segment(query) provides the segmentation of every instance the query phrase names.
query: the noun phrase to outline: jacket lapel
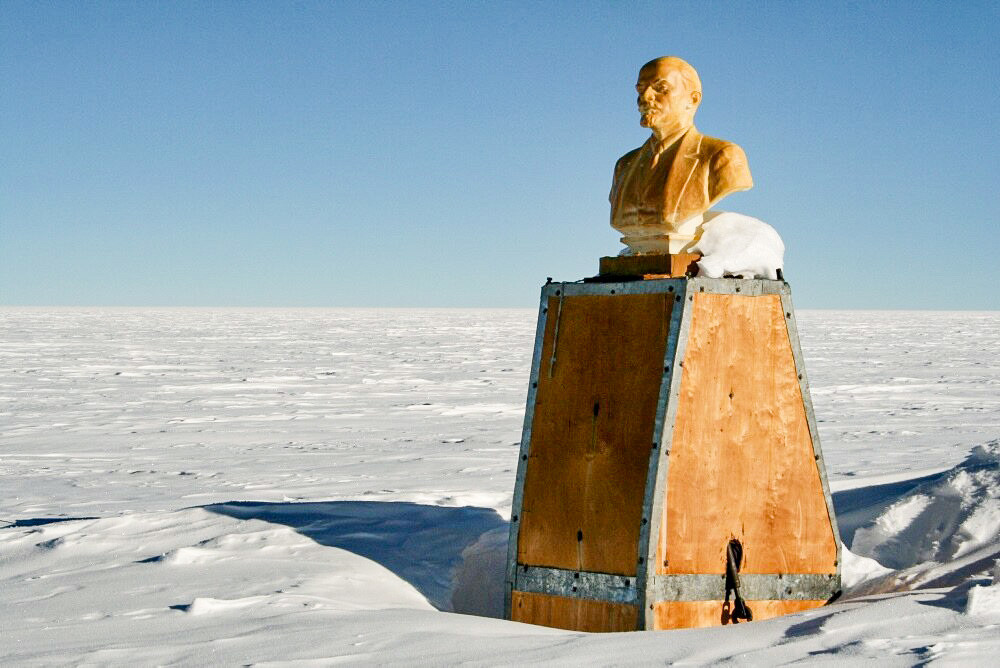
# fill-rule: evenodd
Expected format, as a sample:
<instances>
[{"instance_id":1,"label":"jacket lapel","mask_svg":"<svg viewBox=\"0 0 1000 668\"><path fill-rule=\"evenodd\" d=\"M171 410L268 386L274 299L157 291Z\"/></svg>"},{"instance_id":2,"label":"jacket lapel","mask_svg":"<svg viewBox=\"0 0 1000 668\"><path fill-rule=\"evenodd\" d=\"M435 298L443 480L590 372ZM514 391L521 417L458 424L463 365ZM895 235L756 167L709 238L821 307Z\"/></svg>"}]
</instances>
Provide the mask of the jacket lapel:
<instances>
[{"instance_id":1,"label":"jacket lapel","mask_svg":"<svg viewBox=\"0 0 1000 668\"><path fill-rule=\"evenodd\" d=\"M667 222L677 224L684 221L677 217L682 216L687 209L684 205L684 197L692 186L693 175L698 166L701 159L701 145L703 136L692 126L683 138L670 168L664 193L664 211Z\"/></svg>"}]
</instances>

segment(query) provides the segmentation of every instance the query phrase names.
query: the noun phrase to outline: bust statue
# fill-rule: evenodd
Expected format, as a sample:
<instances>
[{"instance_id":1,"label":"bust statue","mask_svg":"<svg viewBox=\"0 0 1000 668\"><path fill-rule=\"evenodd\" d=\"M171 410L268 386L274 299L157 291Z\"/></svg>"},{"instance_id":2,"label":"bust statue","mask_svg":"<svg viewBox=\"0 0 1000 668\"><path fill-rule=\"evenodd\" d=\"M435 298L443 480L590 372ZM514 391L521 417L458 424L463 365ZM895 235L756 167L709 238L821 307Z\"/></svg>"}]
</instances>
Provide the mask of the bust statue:
<instances>
[{"instance_id":1,"label":"bust statue","mask_svg":"<svg viewBox=\"0 0 1000 668\"><path fill-rule=\"evenodd\" d=\"M703 135L694 127L693 119L702 98L701 81L693 67L678 57L662 57L648 62L640 69L636 86L640 125L651 129L651 136L643 145L621 157L615 167L610 197L611 211L611 226L623 235L621 241L629 247L622 254L683 253L692 246L706 217L705 212L728 194L751 188L753 183L744 152L737 144Z\"/></svg>"}]
</instances>

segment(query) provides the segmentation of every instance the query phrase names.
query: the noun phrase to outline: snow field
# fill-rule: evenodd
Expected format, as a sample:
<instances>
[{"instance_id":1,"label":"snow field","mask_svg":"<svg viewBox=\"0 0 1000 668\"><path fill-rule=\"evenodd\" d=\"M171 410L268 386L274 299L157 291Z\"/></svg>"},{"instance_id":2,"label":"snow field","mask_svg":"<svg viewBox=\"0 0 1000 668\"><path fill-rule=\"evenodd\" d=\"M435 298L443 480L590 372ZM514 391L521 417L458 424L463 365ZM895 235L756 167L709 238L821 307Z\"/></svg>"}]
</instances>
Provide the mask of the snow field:
<instances>
[{"instance_id":1,"label":"snow field","mask_svg":"<svg viewBox=\"0 0 1000 668\"><path fill-rule=\"evenodd\" d=\"M0 664L396 664L419 665L726 663L775 664L825 659L842 663L993 665L1000 646L1000 581L994 565L1000 554L1000 359L1000 313L799 312L798 321L826 460L845 544L845 597L834 605L788 617L735 627L662 633L587 635L499 621L507 526L536 313L530 310L379 310L29 309L0 309L0 591Z\"/></svg>"}]
</instances>

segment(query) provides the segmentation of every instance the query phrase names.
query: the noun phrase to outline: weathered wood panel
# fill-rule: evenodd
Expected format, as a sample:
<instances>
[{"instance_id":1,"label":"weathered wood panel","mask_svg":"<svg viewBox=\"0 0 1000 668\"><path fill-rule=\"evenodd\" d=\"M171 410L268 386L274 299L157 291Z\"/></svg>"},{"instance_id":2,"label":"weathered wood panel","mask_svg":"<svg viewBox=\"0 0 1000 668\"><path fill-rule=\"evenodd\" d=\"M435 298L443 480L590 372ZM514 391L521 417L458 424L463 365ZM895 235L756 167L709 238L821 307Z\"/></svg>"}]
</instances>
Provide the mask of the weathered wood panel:
<instances>
[{"instance_id":1,"label":"weathered wood panel","mask_svg":"<svg viewBox=\"0 0 1000 668\"><path fill-rule=\"evenodd\" d=\"M700 254L681 253L675 254L640 255L634 256L616 256L600 257L599 272L601 276L636 276L655 275L661 277L682 277L689 271L696 273L693 265L701 258Z\"/></svg>"},{"instance_id":2,"label":"weathered wood panel","mask_svg":"<svg viewBox=\"0 0 1000 668\"><path fill-rule=\"evenodd\" d=\"M566 297L560 307L558 297L549 300L524 490L518 546L518 561L525 564L626 575L636 574L642 506L673 294Z\"/></svg>"},{"instance_id":3,"label":"weathered wood panel","mask_svg":"<svg viewBox=\"0 0 1000 668\"><path fill-rule=\"evenodd\" d=\"M604 632L633 631L637 629L638 621L638 606L629 604L613 603L514 591L512 602L512 620L563 629L590 632Z\"/></svg>"},{"instance_id":4,"label":"weathered wood panel","mask_svg":"<svg viewBox=\"0 0 1000 668\"><path fill-rule=\"evenodd\" d=\"M741 541L744 549L743 573L835 573L837 549L816 462L779 295L754 296L695 294L669 464L665 507L660 524L657 573L724 573L726 545L732 537Z\"/></svg>"},{"instance_id":5,"label":"weathered wood panel","mask_svg":"<svg viewBox=\"0 0 1000 668\"><path fill-rule=\"evenodd\" d=\"M660 630L717 626L730 623L723 616L723 601L687 601L685 602L659 602L654 605L654 630ZM754 621L759 621L814 608L824 605L825 601L793 600L746 601L753 614Z\"/></svg>"}]
</instances>

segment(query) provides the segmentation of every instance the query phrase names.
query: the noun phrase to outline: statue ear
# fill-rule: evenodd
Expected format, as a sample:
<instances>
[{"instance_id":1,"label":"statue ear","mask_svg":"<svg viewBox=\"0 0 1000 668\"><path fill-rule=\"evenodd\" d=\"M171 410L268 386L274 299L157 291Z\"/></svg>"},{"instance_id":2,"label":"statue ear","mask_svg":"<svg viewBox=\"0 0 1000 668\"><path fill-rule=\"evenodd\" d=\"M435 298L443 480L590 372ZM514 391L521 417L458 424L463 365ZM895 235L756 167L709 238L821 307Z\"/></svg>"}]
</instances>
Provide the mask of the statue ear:
<instances>
[{"instance_id":1,"label":"statue ear","mask_svg":"<svg viewBox=\"0 0 1000 668\"><path fill-rule=\"evenodd\" d=\"M703 94L699 91L691 91L691 102L696 108L700 103Z\"/></svg>"}]
</instances>

